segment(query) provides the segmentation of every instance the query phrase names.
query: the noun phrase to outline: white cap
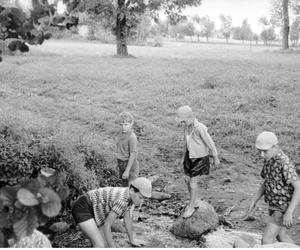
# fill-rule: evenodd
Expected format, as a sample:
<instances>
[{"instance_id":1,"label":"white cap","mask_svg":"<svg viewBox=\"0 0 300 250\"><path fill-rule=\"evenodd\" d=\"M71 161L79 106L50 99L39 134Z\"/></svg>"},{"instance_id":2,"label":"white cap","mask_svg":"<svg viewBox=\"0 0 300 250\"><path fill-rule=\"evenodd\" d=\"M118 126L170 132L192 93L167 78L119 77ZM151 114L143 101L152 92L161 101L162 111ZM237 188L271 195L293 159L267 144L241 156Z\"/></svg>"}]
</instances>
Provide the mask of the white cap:
<instances>
[{"instance_id":1,"label":"white cap","mask_svg":"<svg viewBox=\"0 0 300 250\"><path fill-rule=\"evenodd\" d=\"M267 131L260 133L257 137L255 145L256 147L257 148L261 150L267 150L271 148L278 143L278 141L277 137L274 133Z\"/></svg>"},{"instance_id":2,"label":"white cap","mask_svg":"<svg viewBox=\"0 0 300 250\"><path fill-rule=\"evenodd\" d=\"M138 177L130 183L132 186L139 190L140 193L145 197L150 198L152 194L152 185L150 180L144 177Z\"/></svg>"}]
</instances>

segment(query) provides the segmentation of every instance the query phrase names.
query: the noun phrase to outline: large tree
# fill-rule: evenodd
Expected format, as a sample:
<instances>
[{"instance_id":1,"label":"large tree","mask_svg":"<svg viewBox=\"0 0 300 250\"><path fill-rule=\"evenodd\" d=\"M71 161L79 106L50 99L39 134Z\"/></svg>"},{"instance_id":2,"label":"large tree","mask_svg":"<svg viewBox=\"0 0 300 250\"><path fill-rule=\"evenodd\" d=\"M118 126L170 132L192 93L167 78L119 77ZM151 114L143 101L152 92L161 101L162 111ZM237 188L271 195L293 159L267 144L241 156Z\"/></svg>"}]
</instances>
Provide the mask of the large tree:
<instances>
[{"instance_id":1,"label":"large tree","mask_svg":"<svg viewBox=\"0 0 300 250\"><path fill-rule=\"evenodd\" d=\"M300 13L300 1L298 0L272 0L271 17L271 22L278 27L282 27L282 48L284 49L288 49L289 47L289 43L290 23L290 12L292 11L294 14L299 15Z\"/></svg>"},{"instance_id":2,"label":"large tree","mask_svg":"<svg viewBox=\"0 0 300 250\"><path fill-rule=\"evenodd\" d=\"M289 21L289 0L282 0L282 28L283 33L282 44L282 48L284 49L288 49L289 47L289 28L290 30Z\"/></svg>"},{"instance_id":3,"label":"large tree","mask_svg":"<svg viewBox=\"0 0 300 250\"><path fill-rule=\"evenodd\" d=\"M173 25L178 22L184 17L182 10L189 6L197 6L201 4L201 0L83 0L80 9L82 11L86 11L90 14L96 15L105 21L111 24L111 27L116 36L117 50L117 54L123 56L128 56L127 39L130 29L134 28L140 22L142 14L149 10L150 16L156 20L158 20L159 13L164 12L170 19Z\"/></svg>"},{"instance_id":4,"label":"large tree","mask_svg":"<svg viewBox=\"0 0 300 250\"><path fill-rule=\"evenodd\" d=\"M49 39L52 35L48 32L49 26L54 26L64 28L64 27L69 28L74 25L77 25L78 21L76 17L70 15L70 12L75 8L79 1L80 0L9 0L0 0L0 42L7 41L9 50L13 51L18 50L22 52L26 52L30 49L27 44L33 45L42 44L45 39ZM0 56L0 61L2 60Z\"/></svg>"}]
</instances>

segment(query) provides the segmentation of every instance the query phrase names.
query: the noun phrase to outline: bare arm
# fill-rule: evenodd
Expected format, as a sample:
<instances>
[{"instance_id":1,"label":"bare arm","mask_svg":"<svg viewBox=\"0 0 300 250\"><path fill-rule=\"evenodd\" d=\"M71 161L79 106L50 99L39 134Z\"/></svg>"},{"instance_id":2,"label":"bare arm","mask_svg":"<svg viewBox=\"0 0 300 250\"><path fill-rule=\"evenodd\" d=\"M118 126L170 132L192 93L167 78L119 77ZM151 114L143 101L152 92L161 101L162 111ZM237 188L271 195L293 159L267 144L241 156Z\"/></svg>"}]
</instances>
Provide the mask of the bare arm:
<instances>
[{"instance_id":1,"label":"bare arm","mask_svg":"<svg viewBox=\"0 0 300 250\"><path fill-rule=\"evenodd\" d=\"M283 224L288 227L290 227L292 224L293 218L292 220L293 213L296 207L300 200L300 182L299 180L291 183L293 185L294 189L293 195L290 203L284 215L283 220Z\"/></svg>"},{"instance_id":2,"label":"bare arm","mask_svg":"<svg viewBox=\"0 0 300 250\"><path fill-rule=\"evenodd\" d=\"M248 210L248 214L251 214L254 208L255 208L257 203L261 198L264 194L264 189L265 191L264 184L265 183L262 183L259 188L253 199L252 203L251 203L249 208Z\"/></svg>"},{"instance_id":3,"label":"bare arm","mask_svg":"<svg viewBox=\"0 0 300 250\"><path fill-rule=\"evenodd\" d=\"M137 155L137 154L138 153L135 152L131 153L129 158L127 166L125 170L125 172L129 173L135 159L136 159Z\"/></svg>"},{"instance_id":4,"label":"bare arm","mask_svg":"<svg viewBox=\"0 0 300 250\"><path fill-rule=\"evenodd\" d=\"M130 210L129 210L125 212L124 218L124 222L126 230L130 243L132 244L133 240L133 234L132 225L132 221L131 217Z\"/></svg>"},{"instance_id":5,"label":"bare arm","mask_svg":"<svg viewBox=\"0 0 300 250\"><path fill-rule=\"evenodd\" d=\"M294 189L293 195L289 206L288 209L289 210L293 213L295 208L296 208L296 207L300 200L300 181L296 181L291 183L293 185Z\"/></svg>"},{"instance_id":6,"label":"bare arm","mask_svg":"<svg viewBox=\"0 0 300 250\"><path fill-rule=\"evenodd\" d=\"M115 244L112 237L111 227L113 223L117 217L117 214L115 212L111 211L106 219L103 227L104 231L104 235L109 247L114 248L115 248Z\"/></svg>"},{"instance_id":7,"label":"bare arm","mask_svg":"<svg viewBox=\"0 0 300 250\"><path fill-rule=\"evenodd\" d=\"M264 183L262 183L259 188L255 196L254 195L253 203L256 204L261 198L264 194Z\"/></svg>"}]
</instances>

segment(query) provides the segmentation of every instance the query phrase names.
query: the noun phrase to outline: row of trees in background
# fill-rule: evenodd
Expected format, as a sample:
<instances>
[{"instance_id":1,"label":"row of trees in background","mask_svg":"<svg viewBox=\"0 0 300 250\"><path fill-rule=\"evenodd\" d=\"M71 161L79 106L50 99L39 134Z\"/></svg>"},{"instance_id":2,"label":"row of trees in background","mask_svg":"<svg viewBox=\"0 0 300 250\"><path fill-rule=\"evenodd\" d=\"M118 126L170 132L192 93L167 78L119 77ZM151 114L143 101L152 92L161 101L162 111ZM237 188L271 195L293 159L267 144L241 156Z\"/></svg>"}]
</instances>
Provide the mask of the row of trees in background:
<instances>
[{"instance_id":1,"label":"row of trees in background","mask_svg":"<svg viewBox=\"0 0 300 250\"><path fill-rule=\"evenodd\" d=\"M282 29L281 35L276 35L276 29L283 27L286 19L283 19L284 11L284 4L285 0L274 0L271 12L271 18L261 17L258 21L263 30L258 34L253 32L250 25L246 19L242 22L241 26L235 27L232 26L232 16L220 15L221 26L220 30L216 30L214 22L207 16L202 16L196 15L192 17L186 17L181 14L181 10L186 6L191 5L195 6L200 4L200 2L194 2L184 1L175 8L174 5L167 6L160 1L160 4L149 1L148 5L134 5L137 10L126 7L126 32L121 34L117 32L117 26L114 21L119 20L114 13L113 6L105 6L97 0L91 1L81 9L90 16L92 21L98 24L93 26L96 30L100 27L106 31L112 31L116 35L118 54L127 54L127 41L134 41L138 43L144 43L148 37L171 37L177 40L189 36L192 42L194 36L199 43L200 37L204 37L208 43L212 37L224 38L228 44L230 39L241 40L244 44L244 41L255 41L257 44L259 40L263 41L265 45L269 45L273 41L282 38L285 42L286 36ZM291 27L289 29L289 38L296 47L300 34L300 16L293 19ZM289 5L289 10L295 13L299 6L295 0L290 0ZM159 20L157 13L164 8L167 15L166 20Z\"/></svg>"},{"instance_id":2,"label":"row of trees in background","mask_svg":"<svg viewBox=\"0 0 300 250\"><path fill-rule=\"evenodd\" d=\"M15 0L8 1L0 0L0 40L15 39L10 43L12 50L28 51L28 46L25 44L41 44L45 39L49 39L52 35L46 31L52 26L69 27L78 23L78 16L83 13L88 16L90 24L95 27L101 27L106 31L110 31L115 37L117 48L117 55L128 56L127 44L129 38L134 38L137 40L144 40L149 36L170 36L176 39L185 36L191 37L196 36L198 41L200 37L205 37L208 43L212 35L224 38L228 44L230 38L241 40L253 40L258 41L259 37L267 44L276 38L275 33L275 28L280 27L282 30L282 41L283 48L288 48L289 37L295 46L299 39L299 24L300 0L272 0L273 6L271 13L271 20L263 17L259 20L263 28L261 34L254 34L247 20L244 20L241 26L237 27L232 27L232 18L221 14L220 19L222 24L220 30L216 30L214 22L207 16L201 17L197 15L193 17L189 18L183 15L183 11L186 7L193 6L195 7L201 5L201 0L84 0L25 0L21 1ZM56 7L59 2L66 4L73 14L77 15L77 18L70 15L70 10L67 15L63 16L57 13ZM168 18L164 21L159 21L159 15L163 11ZM290 13L298 15L290 26ZM6 6L8 2L16 5L9 8Z\"/></svg>"},{"instance_id":3,"label":"row of trees in background","mask_svg":"<svg viewBox=\"0 0 300 250\"><path fill-rule=\"evenodd\" d=\"M209 42L210 38L216 37L225 39L228 44L230 38L237 40L241 40L243 43L247 40L249 41L254 40L257 44L259 39L263 41L266 46L272 41L276 39L275 29L278 27L265 17L261 17L258 21L262 27L262 30L260 34L257 34L253 32L250 25L246 19L242 22L241 26L235 27L232 26L232 20L231 16L226 16L222 14L220 17L221 22L221 26L220 30L216 30L214 22L207 16L201 17L197 15L187 20L182 21L177 24L172 26L168 20L162 21L158 24L154 24L152 28L152 34L160 34L164 36L168 36L172 37L176 39L185 37L186 35L192 39L196 35L198 43L200 41L199 37L205 37L207 42ZM300 18L296 18L292 24L290 31L290 39L294 45L297 45L299 39L300 31Z\"/></svg>"},{"instance_id":4,"label":"row of trees in background","mask_svg":"<svg viewBox=\"0 0 300 250\"><path fill-rule=\"evenodd\" d=\"M257 44L259 39L263 41L265 45L268 45L277 38L275 31L278 27L282 28L281 34L283 42L283 49L288 47L286 39L290 38L293 44L297 45L299 38L299 17L295 18L287 32L286 26L290 19L289 12L297 13L299 10L299 0L276 0L272 1L271 17L269 21L265 16L258 20L262 27L261 34L255 34L251 29L250 24L245 19L240 27L232 27L232 20L231 16L220 15L221 25L221 29L216 31L214 22L207 16L201 17L197 15L190 17L186 17L182 15L182 9L188 6L195 6L200 5L201 1L117 1L117 4L110 4L104 1L94 0L86 0L82 10L93 16L93 20L100 20L100 26L104 26L105 30L110 29L116 36L118 54L127 54L127 39L134 39L139 42L144 41L147 37L164 36L172 37L178 39L188 36L192 40L195 35L199 43L201 37L205 37L207 42L213 37L224 38L228 44L230 38L240 40L244 43L245 40L254 40ZM158 19L158 12L164 10L168 19L162 21ZM152 20L156 21L153 24Z\"/></svg>"}]
</instances>

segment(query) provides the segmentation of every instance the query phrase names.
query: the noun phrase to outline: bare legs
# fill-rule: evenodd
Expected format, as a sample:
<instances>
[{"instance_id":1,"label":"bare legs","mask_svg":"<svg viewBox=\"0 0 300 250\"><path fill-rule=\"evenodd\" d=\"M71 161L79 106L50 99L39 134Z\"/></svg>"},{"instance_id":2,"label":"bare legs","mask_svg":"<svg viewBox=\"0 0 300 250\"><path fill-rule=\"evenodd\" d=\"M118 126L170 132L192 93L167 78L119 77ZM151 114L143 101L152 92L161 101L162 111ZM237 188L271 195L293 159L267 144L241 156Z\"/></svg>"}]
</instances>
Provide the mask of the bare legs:
<instances>
[{"instance_id":1,"label":"bare legs","mask_svg":"<svg viewBox=\"0 0 300 250\"><path fill-rule=\"evenodd\" d=\"M196 177L192 177L187 180L185 179L186 184L187 184L190 196L190 199L189 204L186 209L183 215L184 218L190 217L193 213L195 209L195 204L198 194L198 186L197 182L198 178Z\"/></svg>"},{"instance_id":2,"label":"bare legs","mask_svg":"<svg viewBox=\"0 0 300 250\"><path fill-rule=\"evenodd\" d=\"M104 235L102 227L98 229L94 219L89 219L91 220L88 220L78 224L80 228L83 232L91 241L93 245L93 247L100 248L101 248L107 247L106 241Z\"/></svg>"}]
</instances>

